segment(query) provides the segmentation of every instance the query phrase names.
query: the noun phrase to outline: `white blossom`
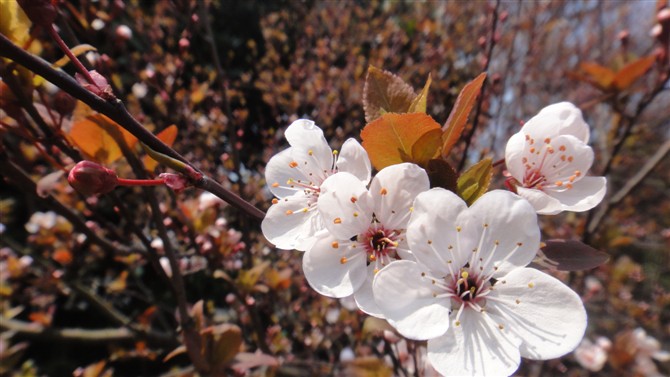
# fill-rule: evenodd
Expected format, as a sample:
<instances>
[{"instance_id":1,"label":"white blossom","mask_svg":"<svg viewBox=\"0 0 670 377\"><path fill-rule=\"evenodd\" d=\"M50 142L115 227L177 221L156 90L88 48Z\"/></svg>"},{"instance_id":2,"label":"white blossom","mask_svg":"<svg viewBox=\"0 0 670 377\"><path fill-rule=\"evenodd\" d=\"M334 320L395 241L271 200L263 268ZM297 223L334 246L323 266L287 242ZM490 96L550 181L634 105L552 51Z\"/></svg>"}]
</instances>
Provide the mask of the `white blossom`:
<instances>
[{"instance_id":1,"label":"white blossom","mask_svg":"<svg viewBox=\"0 0 670 377\"><path fill-rule=\"evenodd\" d=\"M535 211L529 203L511 192L496 190L483 195L469 208L458 196L447 190L436 188L417 195L407 229L407 240L415 260L395 261L384 268L374 277L373 292L380 311L402 335L415 340L428 340L428 360L440 374L457 376L476 375L510 375L519 367L520 357L539 360L555 358L572 351L582 339L586 325L586 314L580 297L556 278L534 269L525 267L533 258L540 245L540 232Z\"/></svg>"},{"instance_id":2,"label":"white blossom","mask_svg":"<svg viewBox=\"0 0 670 377\"><path fill-rule=\"evenodd\" d=\"M413 201L418 194L429 189L428 177L425 171L415 164L404 163L383 168L373 179L369 189L358 179L350 173L338 173L326 179L321 187L322 191L318 204L328 232L320 236L303 257L303 268L307 281L317 292L330 297L342 298L353 294L357 305L363 311L371 315L382 317L372 295L372 281L376 272L389 263L399 258L412 258L408 250L405 235Z\"/></svg>"},{"instance_id":3,"label":"white blossom","mask_svg":"<svg viewBox=\"0 0 670 377\"><path fill-rule=\"evenodd\" d=\"M317 209L317 203L324 180L337 172L347 172L351 174L364 185L370 181L371 173L371 165L366 152L355 139L348 139L343 145L340 153L331 150L320 128L312 120L300 119L291 124L284 134L291 147L272 157L267 165L265 174L271 193L277 197L268 211L261 225L264 236L279 249L294 249L305 251L311 246L317 233L325 228Z\"/></svg>"},{"instance_id":4,"label":"white blossom","mask_svg":"<svg viewBox=\"0 0 670 377\"><path fill-rule=\"evenodd\" d=\"M516 192L530 202L539 214L556 214L566 210L578 212L588 210L598 205L606 193L606 178L585 176L593 162L593 150L587 145L589 137L589 128L583 119L581 111L571 103L561 102L544 108L524 125L521 130L510 138L506 146L505 159L508 170L515 181Z\"/></svg>"}]
</instances>

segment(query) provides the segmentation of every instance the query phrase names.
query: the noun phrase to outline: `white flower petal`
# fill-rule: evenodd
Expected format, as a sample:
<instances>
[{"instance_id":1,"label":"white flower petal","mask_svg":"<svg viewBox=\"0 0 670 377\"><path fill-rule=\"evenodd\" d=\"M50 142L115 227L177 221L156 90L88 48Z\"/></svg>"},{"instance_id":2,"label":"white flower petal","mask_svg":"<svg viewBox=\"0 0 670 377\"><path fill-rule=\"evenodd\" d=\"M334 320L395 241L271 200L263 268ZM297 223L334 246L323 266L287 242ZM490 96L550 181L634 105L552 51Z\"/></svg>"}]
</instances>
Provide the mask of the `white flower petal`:
<instances>
[{"instance_id":1,"label":"white flower petal","mask_svg":"<svg viewBox=\"0 0 670 377\"><path fill-rule=\"evenodd\" d=\"M542 166L541 171L548 181L546 184L552 185L557 181L563 181L563 183L568 183L568 179L575 174L582 176L589 170L594 160L594 156L592 148L571 135L563 135L553 138L550 144L555 152L544 155L536 156L537 165ZM576 176L574 179L580 178Z\"/></svg>"},{"instance_id":2,"label":"white flower petal","mask_svg":"<svg viewBox=\"0 0 670 377\"><path fill-rule=\"evenodd\" d=\"M423 340L433 338L446 332L449 327L448 319L451 306L450 299L432 297L436 290L429 277L421 276L426 270L414 261L393 261L377 273L373 282L373 293L378 306L384 316L391 321L396 329L404 336L412 339Z\"/></svg>"},{"instance_id":3,"label":"white flower petal","mask_svg":"<svg viewBox=\"0 0 670 377\"><path fill-rule=\"evenodd\" d=\"M375 266L372 262L367 268L366 279L354 293L354 298L357 305L360 310L369 315L380 318L384 318L383 314L376 302L373 293L372 286L375 275Z\"/></svg>"},{"instance_id":4,"label":"white flower petal","mask_svg":"<svg viewBox=\"0 0 670 377\"><path fill-rule=\"evenodd\" d=\"M519 367L520 359L517 340L506 335L506 331L495 326L495 318L483 318L488 315L466 309L461 316L459 326L452 325L448 332L444 335L428 341L428 358L434 368L443 375L450 376L509 376Z\"/></svg>"},{"instance_id":5,"label":"white flower petal","mask_svg":"<svg viewBox=\"0 0 670 377\"><path fill-rule=\"evenodd\" d=\"M451 250L455 247L456 233L455 219L459 214L467 209L466 203L453 192L440 188L434 188L418 195L414 203L414 207L407 228L407 238L410 249L419 263L438 274L445 274L449 273L446 262L451 259L454 266L463 266L467 261L468 255L455 255Z\"/></svg>"},{"instance_id":6,"label":"white flower petal","mask_svg":"<svg viewBox=\"0 0 670 377\"><path fill-rule=\"evenodd\" d=\"M332 168L332 151L327 142L322 131L313 121L305 119L300 119L295 121L289 126L285 132L285 137L292 147L296 147L305 151L312 151L312 155L320 166Z\"/></svg>"},{"instance_id":7,"label":"white flower petal","mask_svg":"<svg viewBox=\"0 0 670 377\"><path fill-rule=\"evenodd\" d=\"M326 179L321 186L321 191L317 204L318 209L323 219L325 226L336 238L346 240L367 230L372 220L372 202L365 186L356 176L345 172L339 172Z\"/></svg>"},{"instance_id":8,"label":"white flower petal","mask_svg":"<svg viewBox=\"0 0 670 377\"><path fill-rule=\"evenodd\" d=\"M326 235L318 238L314 244L303 256L303 269L306 279L312 288L319 293L326 296L339 298L351 295L365 282L367 273L365 253L360 248L352 249L348 240L342 241L331 235Z\"/></svg>"},{"instance_id":9,"label":"white flower petal","mask_svg":"<svg viewBox=\"0 0 670 377\"><path fill-rule=\"evenodd\" d=\"M305 250L301 245L309 238L315 235L317 231L323 229L324 225L318 212L313 209L308 209L305 213L304 209L308 208L310 199L302 193L296 193L296 194L279 200L277 203L271 206L262 222L261 227L264 236L278 248L288 250L292 249Z\"/></svg>"},{"instance_id":10,"label":"white flower petal","mask_svg":"<svg viewBox=\"0 0 670 377\"><path fill-rule=\"evenodd\" d=\"M491 301L489 306L491 312L498 312L505 326L522 341L520 349L521 355L526 358L541 360L556 358L574 350L582 340L587 323L585 309L579 296L559 280L547 274L531 268L522 268L513 271L501 278L492 291L491 297L501 301Z\"/></svg>"},{"instance_id":11,"label":"white flower petal","mask_svg":"<svg viewBox=\"0 0 670 377\"><path fill-rule=\"evenodd\" d=\"M550 105L544 108L535 116L525 123L522 129L525 133L538 140L542 140L547 137L552 138L559 135L572 135L585 143L589 140L589 125L584 121L581 110L571 103L567 102L562 102Z\"/></svg>"},{"instance_id":12,"label":"white flower petal","mask_svg":"<svg viewBox=\"0 0 670 377\"><path fill-rule=\"evenodd\" d=\"M479 258L490 262L485 266L485 270L495 265L497 270L493 277L502 276L512 269L525 266L534 258L540 245L540 232L534 208L524 199L508 191L500 190L493 190L483 195L465 212L460 213L457 220L464 230L470 230L477 235L467 239L461 238L460 246L462 254L477 249Z\"/></svg>"},{"instance_id":13,"label":"white flower petal","mask_svg":"<svg viewBox=\"0 0 670 377\"><path fill-rule=\"evenodd\" d=\"M416 164L408 163L403 163L389 166L383 169L374 177L370 186L370 192L374 200L374 209L377 219L386 227L392 229L401 229L406 228L410 213L410 209L414 200L419 193L426 191L430 188L428 177L426 172Z\"/></svg>"},{"instance_id":14,"label":"white flower petal","mask_svg":"<svg viewBox=\"0 0 670 377\"><path fill-rule=\"evenodd\" d=\"M560 201L563 210L573 211L578 212L590 210L601 202L607 190L607 183L605 177L583 177L581 180L574 182L571 189L560 191L548 191L548 194Z\"/></svg>"},{"instance_id":15,"label":"white flower petal","mask_svg":"<svg viewBox=\"0 0 670 377\"><path fill-rule=\"evenodd\" d=\"M526 171L525 165L522 161L525 154L526 144L525 135L523 132L519 132L511 136L507 143L505 151L505 163L508 170L512 177L521 182L523 181L525 171Z\"/></svg>"},{"instance_id":16,"label":"white flower petal","mask_svg":"<svg viewBox=\"0 0 670 377\"><path fill-rule=\"evenodd\" d=\"M367 152L355 139L351 138L345 141L338 156L336 166L338 171L347 172L352 174L361 180L364 184L368 184L371 178L371 164Z\"/></svg>"},{"instance_id":17,"label":"white flower petal","mask_svg":"<svg viewBox=\"0 0 670 377\"><path fill-rule=\"evenodd\" d=\"M516 189L518 194L525 199L528 200L538 214L547 215L552 215L560 213L563 209L562 205L559 200L554 198L541 190L533 189L529 189L518 186Z\"/></svg>"},{"instance_id":18,"label":"white flower petal","mask_svg":"<svg viewBox=\"0 0 670 377\"><path fill-rule=\"evenodd\" d=\"M265 173L266 181L272 194L280 198L288 197L299 191L303 191L301 187L290 187L290 183L287 182L291 179L295 181L301 180L302 181L307 180L307 178L300 169L292 168L291 164L294 160L291 148L289 148L278 153L271 158L267 163Z\"/></svg>"}]
</instances>

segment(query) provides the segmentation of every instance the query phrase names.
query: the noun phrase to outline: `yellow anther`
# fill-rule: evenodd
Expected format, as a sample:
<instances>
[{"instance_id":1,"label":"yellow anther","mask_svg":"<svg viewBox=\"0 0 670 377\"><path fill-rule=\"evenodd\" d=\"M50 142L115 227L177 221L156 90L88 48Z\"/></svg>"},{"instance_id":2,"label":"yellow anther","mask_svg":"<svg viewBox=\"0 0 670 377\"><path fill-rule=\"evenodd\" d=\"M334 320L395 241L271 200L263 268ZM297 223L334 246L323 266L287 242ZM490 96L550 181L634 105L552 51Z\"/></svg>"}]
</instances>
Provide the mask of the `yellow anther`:
<instances>
[{"instance_id":1,"label":"yellow anther","mask_svg":"<svg viewBox=\"0 0 670 377\"><path fill-rule=\"evenodd\" d=\"M340 260L341 265L342 264L346 264L348 260L347 259L346 257L342 257Z\"/></svg>"},{"instance_id":2,"label":"yellow anther","mask_svg":"<svg viewBox=\"0 0 670 377\"><path fill-rule=\"evenodd\" d=\"M353 215L354 217L358 217L359 216L358 212L354 212Z\"/></svg>"},{"instance_id":3,"label":"yellow anther","mask_svg":"<svg viewBox=\"0 0 670 377\"><path fill-rule=\"evenodd\" d=\"M386 188L382 188L380 191L380 195L387 195L388 192Z\"/></svg>"},{"instance_id":4,"label":"yellow anther","mask_svg":"<svg viewBox=\"0 0 670 377\"><path fill-rule=\"evenodd\" d=\"M567 185L566 183L566 188L568 189L572 189L573 187L574 186L570 183L568 183Z\"/></svg>"},{"instance_id":5,"label":"yellow anther","mask_svg":"<svg viewBox=\"0 0 670 377\"><path fill-rule=\"evenodd\" d=\"M272 204L277 204L279 202L277 198L273 198L272 200Z\"/></svg>"},{"instance_id":6,"label":"yellow anther","mask_svg":"<svg viewBox=\"0 0 670 377\"><path fill-rule=\"evenodd\" d=\"M567 159L569 162L573 162L573 156L568 156Z\"/></svg>"},{"instance_id":7,"label":"yellow anther","mask_svg":"<svg viewBox=\"0 0 670 377\"><path fill-rule=\"evenodd\" d=\"M308 212L308 208L306 207L302 209L302 211L303 213L307 213Z\"/></svg>"},{"instance_id":8,"label":"yellow anther","mask_svg":"<svg viewBox=\"0 0 670 377\"><path fill-rule=\"evenodd\" d=\"M516 304L520 304L522 302L518 299L515 300Z\"/></svg>"},{"instance_id":9,"label":"yellow anther","mask_svg":"<svg viewBox=\"0 0 670 377\"><path fill-rule=\"evenodd\" d=\"M332 153L333 155L337 155L338 153L338 151L337 150L333 150Z\"/></svg>"},{"instance_id":10,"label":"yellow anther","mask_svg":"<svg viewBox=\"0 0 670 377\"><path fill-rule=\"evenodd\" d=\"M549 138L545 138L544 141L547 145L548 144L551 142L551 139Z\"/></svg>"},{"instance_id":11,"label":"yellow anther","mask_svg":"<svg viewBox=\"0 0 670 377\"><path fill-rule=\"evenodd\" d=\"M576 177L577 176L573 175L571 176L570 176L569 180L571 183L575 181Z\"/></svg>"},{"instance_id":12,"label":"yellow anther","mask_svg":"<svg viewBox=\"0 0 670 377\"><path fill-rule=\"evenodd\" d=\"M576 177L580 177L582 173L580 172L582 171L576 170L574 173Z\"/></svg>"},{"instance_id":13,"label":"yellow anther","mask_svg":"<svg viewBox=\"0 0 670 377\"><path fill-rule=\"evenodd\" d=\"M534 283L530 282L532 283L528 283L528 287L530 288L534 288Z\"/></svg>"},{"instance_id":14,"label":"yellow anther","mask_svg":"<svg viewBox=\"0 0 670 377\"><path fill-rule=\"evenodd\" d=\"M427 242L429 245L432 244L433 241L432 240L428 240Z\"/></svg>"},{"instance_id":15,"label":"yellow anther","mask_svg":"<svg viewBox=\"0 0 670 377\"><path fill-rule=\"evenodd\" d=\"M278 182L274 182L273 184L272 182L272 187L274 188L279 187L279 183Z\"/></svg>"},{"instance_id":16,"label":"yellow anther","mask_svg":"<svg viewBox=\"0 0 670 377\"><path fill-rule=\"evenodd\" d=\"M564 151L566 150L566 146L565 145L561 145L559 148L559 150L563 152Z\"/></svg>"},{"instance_id":17,"label":"yellow anther","mask_svg":"<svg viewBox=\"0 0 670 377\"><path fill-rule=\"evenodd\" d=\"M377 258L375 254L370 254L368 259L369 259L370 262L373 262L377 260Z\"/></svg>"},{"instance_id":18,"label":"yellow anther","mask_svg":"<svg viewBox=\"0 0 670 377\"><path fill-rule=\"evenodd\" d=\"M531 148L530 149L530 153L535 153L536 149L533 147Z\"/></svg>"},{"instance_id":19,"label":"yellow anther","mask_svg":"<svg viewBox=\"0 0 670 377\"><path fill-rule=\"evenodd\" d=\"M484 228L488 228L489 224L488 223L484 223L483 226Z\"/></svg>"},{"instance_id":20,"label":"yellow anther","mask_svg":"<svg viewBox=\"0 0 670 377\"><path fill-rule=\"evenodd\" d=\"M353 195L350 199L350 200L352 203L356 203L358 199L354 196Z\"/></svg>"},{"instance_id":21,"label":"yellow anther","mask_svg":"<svg viewBox=\"0 0 670 377\"><path fill-rule=\"evenodd\" d=\"M557 181L556 180L555 185L560 187L561 185L562 187L563 183L562 181Z\"/></svg>"},{"instance_id":22,"label":"yellow anther","mask_svg":"<svg viewBox=\"0 0 670 377\"><path fill-rule=\"evenodd\" d=\"M499 240L495 240L494 243L497 247L500 243Z\"/></svg>"},{"instance_id":23,"label":"yellow anther","mask_svg":"<svg viewBox=\"0 0 670 377\"><path fill-rule=\"evenodd\" d=\"M463 271L461 274L461 276L463 279L467 279L469 277L469 273L467 271Z\"/></svg>"},{"instance_id":24,"label":"yellow anther","mask_svg":"<svg viewBox=\"0 0 670 377\"><path fill-rule=\"evenodd\" d=\"M463 229L459 226L456 227L457 232L459 232Z\"/></svg>"},{"instance_id":25,"label":"yellow anther","mask_svg":"<svg viewBox=\"0 0 670 377\"><path fill-rule=\"evenodd\" d=\"M339 248L339 243L337 241L333 241L335 242L331 242L333 243L331 244L332 248Z\"/></svg>"},{"instance_id":26,"label":"yellow anther","mask_svg":"<svg viewBox=\"0 0 670 377\"><path fill-rule=\"evenodd\" d=\"M455 326L460 326L461 324L461 322L460 321L456 321L455 324Z\"/></svg>"},{"instance_id":27,"label":"yellow anther","mask_svg":"<svg viewBox=\"0 0 670 377\"><path fill-rule=\"evenodd\" d=\"M313 151L311 150L312 149L308 150L308 155L312 156L313 155Z\"/></svg>"},{"instance_id":28,"label":"yellow anther","mask_svg":"<svg viewBox=\"0 0 670 377\"><path fill-rule=\"evenodd\" d=\"M341 218L338 217L333 220L334 224L341 224L342 221Z\"/></svg>"},{"instance_id":29,"label":"yellow anther","mask_svg":"<svg viewBox=\"0 0 670 377\"><path fill-rule=\"evenodd\" d=\"M289 215L293 214L293 211L292 210L288 210L284 213L287 215Z\"/></svg>"},{"instance_id":30,"label":"yellow anther","mask_svg":"<svg viewBox=\"0 0 670 377\"><path fill-rule=\"evenodd\" d=\"M291 161L289 164L290 167L293 168L297 167L298 165L299 164L295 161Z\"/></svg>"},{"instance_id":31,"label":"yellow anther","mask_svg":"<svg viewBox=\"0 0 670 377\"><path fill-rule=\"evenodd\" d=\"M504 329L504 325L500 324L499 323L498 327L501 331L502 330Z\"/></svg>"},{"instance_id":32,"label":"yellow anther","mask_svg":"<svg viewBox=\"0 0 670 377\"><path fill-rule=\"evenodd\" d=\"M373 271L374 274L377 274L379 271L379 269L375 268Z\"/></svg>"}]
</instances>

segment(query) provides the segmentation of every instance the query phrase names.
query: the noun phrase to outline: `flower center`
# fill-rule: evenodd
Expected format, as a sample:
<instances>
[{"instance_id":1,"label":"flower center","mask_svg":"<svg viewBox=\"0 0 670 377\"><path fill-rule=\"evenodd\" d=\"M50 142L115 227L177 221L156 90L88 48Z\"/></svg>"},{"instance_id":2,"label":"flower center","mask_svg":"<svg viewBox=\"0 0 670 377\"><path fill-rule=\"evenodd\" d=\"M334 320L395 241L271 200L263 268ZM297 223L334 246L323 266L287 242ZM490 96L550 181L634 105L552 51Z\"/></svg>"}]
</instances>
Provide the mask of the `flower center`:
<instances>
[{"instance_id":1,"label":"flower center","mask_svg":"<svg viewBox=\"0 0 670 377\"><path fill-rule=\"evenodd\" d=\"M360 243L362 244L367 255L367 264L376 263L376 271L393 260L397 259L396 250L400 231L387 229L378 223L374 222L366 232L357 237Z\"/></svg>"},{"instance_id":2,"label":"flower center","mask_svg":"<svg viewBox=\"0 0 670 377\"><path fill-rule=\"evenodd\" d=\"M542 190L546 188L557 189L571 189L573 182L580 179L582 173L578 170L572 170L574 158L570 153L566 145L560 144L557 150L553 147L551 138L546 138L543 143L536 143L534 139L526 134L526 142L525 157L521 158L525 168L525 172L523 178L523 186L527 188L532 188Z\"/></svg>"}]
</instances>

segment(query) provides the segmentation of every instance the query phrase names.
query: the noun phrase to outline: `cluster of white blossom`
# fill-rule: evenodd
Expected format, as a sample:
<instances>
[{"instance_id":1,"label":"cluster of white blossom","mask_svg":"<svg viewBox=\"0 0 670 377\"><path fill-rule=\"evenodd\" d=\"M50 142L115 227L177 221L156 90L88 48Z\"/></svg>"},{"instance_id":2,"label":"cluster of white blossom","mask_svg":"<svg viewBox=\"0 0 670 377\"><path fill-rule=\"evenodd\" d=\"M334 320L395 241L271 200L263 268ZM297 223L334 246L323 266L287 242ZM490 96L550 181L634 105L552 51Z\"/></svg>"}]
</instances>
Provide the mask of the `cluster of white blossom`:
<instances>
[{"instance_id":1,"label":"cluster of white blossom","mask_svg":"<svg viewBox=\"0 0 670 377\"><path fill-rule=\"evenodd\" d=\"M353 295L359 308L367 314L385 319L408 339L428 340L428 358L434 369L445 375L510 375L519 367L520 357L538 360L556 358L574 350L582 339L586 325L586 313L580 297L555 277L527 266L540 248L540 230L536 214L554 214L564 210L581 211L592 208L602 199L605 189L605 178L585 176L593 161L593 152L587 144L589 132L578 108L568 103L560 103L545 108L508 141L505 158L516 192L493 190L483 195L470 207L454 193L441 188L430 189L427 173L416 164L404 163L383 168L371 179L371 168L366 151L353 139L347 140L339 153L330 149L321 129L310 120L297 120L284 133L291 147L274 156L267 165L266 176L271 191L276 197L262 225L263 235L280 249L304 250L303 267L307 282L322 295L339 298Z\"/></svg>"}]
</instances>

